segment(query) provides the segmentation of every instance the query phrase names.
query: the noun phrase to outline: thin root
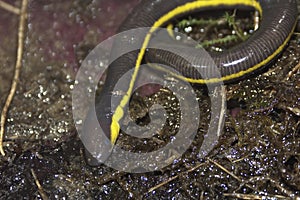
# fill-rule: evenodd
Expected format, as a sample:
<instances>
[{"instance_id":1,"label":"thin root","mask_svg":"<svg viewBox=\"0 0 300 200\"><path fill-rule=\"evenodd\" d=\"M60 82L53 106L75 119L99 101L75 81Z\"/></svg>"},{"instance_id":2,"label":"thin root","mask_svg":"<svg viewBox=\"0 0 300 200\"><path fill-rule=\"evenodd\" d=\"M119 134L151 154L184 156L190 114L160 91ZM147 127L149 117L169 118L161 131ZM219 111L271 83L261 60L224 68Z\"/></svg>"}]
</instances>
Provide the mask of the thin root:
<instances>
[{"instance_id":1,"label":"thin root","mask_svg":"<svg viewBox=\"0 0 300 200\"><path fill-rule=\"evenodd\" d=\"M10 91L7 98L1 114L0 127L0 153L5 157L5 153L3 147L4 132L5 128L5 124L7 116L7 113L15 93L20 74L20 72L22 65L22 61L24 41L24 35L25 25L27 13L27 8L28 0L23 0L21 9L20 13L20 17L18 33L18 38L17 57L15 67L14 77L12 83Z\"/></svg>"}]
</instances>

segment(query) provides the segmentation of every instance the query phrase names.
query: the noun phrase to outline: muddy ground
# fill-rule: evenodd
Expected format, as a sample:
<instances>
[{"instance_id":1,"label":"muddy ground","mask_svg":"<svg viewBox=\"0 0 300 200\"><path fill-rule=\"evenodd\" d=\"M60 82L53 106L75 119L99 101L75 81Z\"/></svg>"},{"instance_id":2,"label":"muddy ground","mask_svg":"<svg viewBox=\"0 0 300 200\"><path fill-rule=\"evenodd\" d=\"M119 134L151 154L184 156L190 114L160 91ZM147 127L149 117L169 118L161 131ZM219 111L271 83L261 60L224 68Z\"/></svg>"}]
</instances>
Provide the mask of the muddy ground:
<instances>
[{"instance_id":1,"label":"muddy ground","mask_svg":"<svg viewBox=\"0 0 300 200\"><path fill-rule=\"evenodd\" d=\"M0 199L7 199L223 199L289 199L300 198L300 61L300 34L295 32L281 56L267 69L258 75L225 86L227 105L225 123L217 144L205 158L199 158L198 153L210 120L210 100L206 88L194 86L202 117L198 119L199 126L194 139L188 150L180 157L172 161L170 165L154 172L142 173L128 173L115 170L104 165L93 167L87 165L84 155L84 148L75 129L72 112L72 92L76 73L83 59L97 44L115 33L122 21L139 0L126 0L94 1L90 0L60 1L29 1L24 43L24 50L21 73L16 92L8 112L5 128L4 148L6 155L0 157ZM148 123L147 109L157 102L166 109L168 116L165 127L151 139L137 139L122 133L117 144L130 151L151 151L170 142L178 129L178 101L171 92L162 87L153 95L135 95L131 102L131 115L141 126ZM0 110L2 110L11 86L16 59L19 16L0 7ZM5 1L18 8L21 8L21 1Z\"/></svg>"}]
</instances>

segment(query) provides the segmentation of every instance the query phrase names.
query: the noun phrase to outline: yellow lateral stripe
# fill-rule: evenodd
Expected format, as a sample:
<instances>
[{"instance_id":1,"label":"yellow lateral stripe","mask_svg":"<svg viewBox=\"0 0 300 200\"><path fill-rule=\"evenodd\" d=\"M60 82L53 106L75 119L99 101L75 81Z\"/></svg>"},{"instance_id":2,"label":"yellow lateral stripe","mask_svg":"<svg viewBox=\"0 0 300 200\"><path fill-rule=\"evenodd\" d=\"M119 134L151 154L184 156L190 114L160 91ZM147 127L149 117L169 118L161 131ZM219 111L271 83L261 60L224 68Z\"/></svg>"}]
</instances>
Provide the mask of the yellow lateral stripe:
<instances>
[{"instance_id":1,"label":"yellow lateral stripe","mask_svg":"<svg viewBox=\"0 0 300 200\"><path fill-rule=\"evenodd\" d=\"M251 67L244 71L237 72L237 73L222 77L221 79L224 81L230 80L234 78L238 78L243 76L244 75L252 72L260 68L260 67L265 65L271 61L277 55L282 51L290 39L293 33L293 31L291 31L291 32L283 43L278 47L276 51L272 52L274 53L272 54L261 62L257 64L252 67ZM295 28L296 24L296 22L294 26L293 30Z\"/></svg>"},{"instance_id":2,"label":"yellow lateral stripe","mask_svg":"<svg viewBox=\"0 0 300 200\"><path fill-rule=\"evenodd\" d=\"M138 74L139 69L147 47L149 43L152 33L164 24L173 18L183 13L186 13L193 10L200 8L211 7L215 7L223 5L227 6L242 5L252 7L257 10L262 17L262 9L259 3L255 0L212 0L208 1L196 0L196 1L187 3L177 7L164 15L157 20L150 29L145 38L137 58L134 71L126 93L123 97L120 103L116 109L112 117L112 122L110 127L111 129L111 143L114 144L119 134L120 129L119 122L124 114L123 107L129 102L131 93L132 93L133 87Z\"/></svg>"},{"instance_id":3,"label":"yellow lateral stripe","mask_svg":"<svg viewBox=\"0 0 300 200\"><path fill-rule=\"evenodd\" d=\"M218 78L204 79L198 79L188 78L181 75L177 74L171 72L170 74L175 77L188 82L193 83L204 84L221 82L222 81L227 81L241 77L256 70L270 62L273 58L281 52L287 44L293 34L293 31L291 31L291 32L286 39L273 53L274 54L272 54L261 62L251 67L246 70L238 72L233 74ZM156 68L163 71L167 72L169 71L162 68L164 67L157 66L153 66ZM295 22L293 29L294 30L297 24L297 22Z\"/></svg>"},{"instance_id":4,"label":"yellow lateral stripe","mask_svg":"<svg viewBox=\"0 0 300 200\"><path fill-rule=\"evenodd\" d=\"M167 28L167 31L171 38L172 37L174 40L175 38L175 37L173 29L174 28L173 24L169 24L166 28Z\"/></svg>"}]
</instances>

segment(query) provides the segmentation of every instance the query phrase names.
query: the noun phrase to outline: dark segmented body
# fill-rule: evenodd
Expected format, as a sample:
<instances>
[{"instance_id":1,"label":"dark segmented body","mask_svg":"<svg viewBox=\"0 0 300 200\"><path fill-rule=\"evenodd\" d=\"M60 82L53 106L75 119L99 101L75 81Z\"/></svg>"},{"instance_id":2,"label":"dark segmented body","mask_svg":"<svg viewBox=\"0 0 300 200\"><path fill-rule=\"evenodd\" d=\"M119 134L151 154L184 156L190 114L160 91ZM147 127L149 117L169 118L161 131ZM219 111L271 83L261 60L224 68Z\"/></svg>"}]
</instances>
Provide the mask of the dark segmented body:
<instances>
[{"instance_id":1,"label":"dark segmented body","mask_svg":"<svg viewBox=\"0 0 300 200\"><path fill-rule=\"evenodd\" d=\"M212 66L205 65L205 60L201 58L194 60L193 65L185 60L181 57L170 52L159 49L153 50L149 50L147 54L147 61L155 63L160 63L174 68L184 76L195 80L194 83L205 83L222 81L229 82L239 79L254 73L258 70L265 66L282 51L290 37L296 24L297 16L297 6L295 0L260 0L259 2L262 8L263 12L260 28L246 41L234 47L227 51L220 53L212 53L211 56L221 73L221 78L214 74L214 70L210 70ZM185 47L176 45L177 50L183 52L179 55L184 55L184 57L196 56L194 52L184 52ZM208 81L203 80L199 73L199 70L203 76L213 79ZM157 46L167 46L167 48L172 48L172 46L167 44L160 44Z\"/></svg>"},{"instance_id":2,"label":"dark segmented body","mask_svg":"<svg viewBox=\"0 0 300 200\"><path fill-rule=\"evenodd\" d=\"M247 41L221 54L213 54L211 55L221 72L221 79L214 80L211 82L222 81L229 81L239 77L243 77L255 71L265 65L277 55L278 55L287 42L292 33L296 23L297 13L296 0L258 0L262 9L262 19L260 27ZM117 133L112 132L112 118L119 114L111 110L111 103L110 99L112 95L113 89L118 80L129 70L135 67L139 52L135 51L124 55L115 60L108 68L107 78L100 95L97 97L96 106L97 117L105 135L114 143L111 138L117 138ZM195 0L143 0L131 13L120 27L119 32L141 27L152 27L155 22L167 13L184 4L195 2ZM89 113L83 129L85 139L94 141L84 147L87 149L88 163L91 165L97 165L107 158L108 154L103 152L110 150L112 147L98 138L98 130L94 129L96 121L91 121ZM195 80L199 78L195 69L187 66L179 66L178 63L182 62L176 55L167 56L159 53L151 59L159 59L163 62L168 63L184 75ZM115 47L127 45L132 41L121 40L116 42ZM216 2L215 8L223 7L222 1L218 0L210 0L209 2ZM185 11L173 17L181 17L190 13L189 11ZM190 11L196 12L208 8L204 6ZM209 68L205 66L199 66L209 75ZM243 1L231 0L231 2L239 2L236 6L243 6ZM97 154L98 160L91 158L90 153ZM137 41L142 45L144 41ZM127 104L130 99L126 97ZM167 25L167 21L161 25ZM145 56L152 55L150 53Z\"/></svg>"}]
</instances>

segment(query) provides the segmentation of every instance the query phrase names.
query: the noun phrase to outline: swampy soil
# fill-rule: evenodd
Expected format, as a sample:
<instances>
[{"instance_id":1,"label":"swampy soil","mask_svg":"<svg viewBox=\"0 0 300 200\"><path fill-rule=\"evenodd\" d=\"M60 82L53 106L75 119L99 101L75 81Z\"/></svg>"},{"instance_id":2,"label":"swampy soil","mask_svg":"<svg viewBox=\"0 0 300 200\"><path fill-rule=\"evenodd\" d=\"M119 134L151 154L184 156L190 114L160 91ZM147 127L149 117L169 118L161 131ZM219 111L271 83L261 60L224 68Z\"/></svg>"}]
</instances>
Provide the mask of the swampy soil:
<instances>
[{"instance_id":1,"label":"swampy soil","mask_svg":"<svg viewBox=\"0 0 300 200\"><path fill-rule=\"evenodd\" d=\"M211 96L213 92L204 87L193 85L201 116L194 118L192 114L183 115L193 124L197 125L192 142L182 156L175 156L167 166L148 173L132 173L116 170L105 165L94 167L87 165L84 154L84 148L74 125L83 121L74 121L72 111L72 89L74 88L76 73L87 54L102 41L113 35L124 19L139 0L119 0L101 1L89 0L61 1L29 1L27 13L21 74L18 80L18 85L6 119L4 143L5 156L0 156L0 199L7 199L229 199L260 199L265 198L284 199L300 197L300 34L296 32L280 56L273 62L269 68L257 75L225 86L226 100L225 121L219 137L205 157L198 155L211 119ZM133 95L130 104L130 117L138 124L145 127L150 121L149 109L154 105L161 104L154 109L165 109L166 119L163 127L150 138L136 138L121 132L117 144L124 149L133 152L148 152L161 148L174 140L181 124L179 100L173 92L166 88L155 85L148 85ZM0 7L0 110L2 110L12 83L16 58L19 16ZM17 8L21 8L21 0L8 0L7 2ZM90 97L91 88L87 88L83 95ZM156 121L154 116L153 123L160 124L159 117ZM89 105L81 105L84 111ZM169 155L178 155L173 150ZM190 126L184 126L187 133ZM183 90L182 96L189 91ZM217 44L218 50L223 44ZM213 28L214 34L218 35Z\"/></svg>"}]
</instances>

